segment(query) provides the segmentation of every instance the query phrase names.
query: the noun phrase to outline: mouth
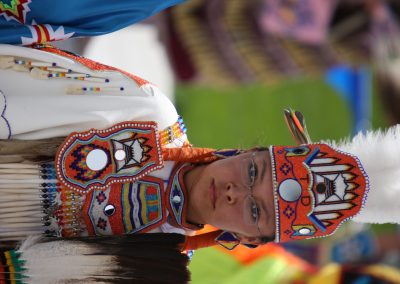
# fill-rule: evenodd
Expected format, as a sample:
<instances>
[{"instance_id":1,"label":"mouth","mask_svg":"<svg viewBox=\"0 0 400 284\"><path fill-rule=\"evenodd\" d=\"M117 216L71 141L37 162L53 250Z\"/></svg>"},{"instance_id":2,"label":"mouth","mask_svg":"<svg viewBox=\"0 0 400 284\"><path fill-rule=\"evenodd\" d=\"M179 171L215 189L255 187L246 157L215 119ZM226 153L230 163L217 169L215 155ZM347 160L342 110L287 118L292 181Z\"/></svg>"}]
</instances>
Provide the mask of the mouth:
<instances>
[{"instance_id":1,"label":"mouth","mask_svg":"<svg viewBox=\"0 0 400 284\"><path fill-rule=\"evenodd\" d=\"M213 179L212 181L209 188L209 195L212 207L214 208L212 209L215 209L217 196L216 195L215 183Z\"/></svg>"}]
</instances>

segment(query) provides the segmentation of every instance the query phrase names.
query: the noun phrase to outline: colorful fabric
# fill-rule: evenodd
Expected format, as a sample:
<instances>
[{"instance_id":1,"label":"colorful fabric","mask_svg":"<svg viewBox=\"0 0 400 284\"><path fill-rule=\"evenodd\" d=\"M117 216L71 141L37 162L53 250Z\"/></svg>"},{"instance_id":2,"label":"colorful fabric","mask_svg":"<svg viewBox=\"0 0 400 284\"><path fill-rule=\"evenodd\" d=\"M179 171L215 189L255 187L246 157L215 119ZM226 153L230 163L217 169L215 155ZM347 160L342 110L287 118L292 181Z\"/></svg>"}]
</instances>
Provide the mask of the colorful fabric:
<instances>
[{"instance_id":1,"label":"colorful fabric","mask_svg":"<svg viewBox=\"0 0 400 284\"><path fill-rule=\"evenodd\" d=\"M362 166L356 157L334 149L325 144L313 144L296 147L271 146L270 150L272 162L276 223L276 242L281 242L328 236L335 232L342 223L356 215L364 206L369 188L368 178Z\"/></svg>"},{"instance_id":2,"label":"colorful fabric","mask_svg":"<svg viewBox=\"0 0 400 284\"><path fill-rule=\"evenodd\" d=\"M184 0L119 0L115 1L99 0L90 0L86 1L72 0L64 1L42 0L0 0L0 42L2 43L27 45L35 43L42 43L74 37L91 36L106 34L123 28L140 21L171 6L184 2Z\"/></svg>"},{"instance_id":3,"label":"colorful fabric","mask_svg":"<svg viewBox=\"0 0 400 284\"><path fill-rule=\"evenodd\" d=\"M57 175L58 180L63 183L66 187L78 192L86 192L92 189L105 189L113 183L133 182L151 172L162 167L162 154L157 131L157 125L153 122L122 122L112 127L104 130L91 130L81 133L73 133L67 137L64 143L60 147L57 154L55 162Z\"/></svg>"}]
</instances>

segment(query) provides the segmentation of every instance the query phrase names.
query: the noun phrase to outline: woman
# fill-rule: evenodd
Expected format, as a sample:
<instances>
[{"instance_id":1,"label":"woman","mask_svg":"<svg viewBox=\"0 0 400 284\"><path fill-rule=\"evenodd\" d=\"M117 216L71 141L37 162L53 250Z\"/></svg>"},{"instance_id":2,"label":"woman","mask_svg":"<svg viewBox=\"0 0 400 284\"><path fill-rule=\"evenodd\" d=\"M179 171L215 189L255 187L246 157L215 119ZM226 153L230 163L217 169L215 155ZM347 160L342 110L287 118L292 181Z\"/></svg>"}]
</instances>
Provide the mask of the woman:
<instances>
[{"instance_id":1,"label":"woman","mask_svg":"<svg viewBox=\"0 0 400 284\"><path fill-rule=\"evenodd\" d=\"M286 241L330 235L346 220L358 214L362 207L367 206L358 220L373 222L399 222L399 215L392 211L381 218L375 215L392 201L393 210L399 210L392 198L398 194L398 188L385 195L373 189L366 204L370 181L358 158L323 144L309 144L300 113L287 112L287 117L302 145L295 147L272 146L269 150L263 148L245 151L201 149L191 147L186 140L185 128L172 104L149 82L124 72L45 45L27 48L2 45L0 49L0 83L2 94L1 138L12 140L2 142L0 172L0 240L4 243L23 239L30 235L44 234L55 237L106 236L152 232L177 233L191 236L205 224L213 225L220 230L205 235L187 238L185 249L191 249L212 244L216 241L230 248L240 243L252 246L271 240ZM357 138L352 145L342 145L342 149L351 149L350 153L358 153L368 173L380 172L369 152L363 153L362 147L355 147L361 138ZM381 186L388 187L389 172L371 177L371 183L384 181ZM389 137L372 137L369 146L390 144ZM396 157L384 162L396 165L398 156L392 152L385 156ZM384 149L375 149L375 155L384 155ZM397 140L399 134L397 129L390 134Z\"/></svg>"}]
</instances>

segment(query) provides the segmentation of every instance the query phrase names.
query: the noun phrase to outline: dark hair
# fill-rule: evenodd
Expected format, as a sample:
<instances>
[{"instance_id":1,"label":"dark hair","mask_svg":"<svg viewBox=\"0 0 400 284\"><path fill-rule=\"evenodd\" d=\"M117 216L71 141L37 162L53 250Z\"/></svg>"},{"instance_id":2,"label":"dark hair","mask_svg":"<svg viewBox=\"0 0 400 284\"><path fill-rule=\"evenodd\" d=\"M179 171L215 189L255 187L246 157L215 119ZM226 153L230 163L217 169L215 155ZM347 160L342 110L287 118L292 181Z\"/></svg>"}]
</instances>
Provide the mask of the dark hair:
<instances>
[{"instance_id":1,"label":"dark hair","mask_svg":"<svg viewBox=\"0 0 400 284\"><path fill-rule=\"evenodd\" d=\"M98 271L94 273L88 272L78 276L71 273L66 280L64 275L58 279L64 281L63 283L93 283L97 282L108 283L133 283L160 284L190 283L190 273L187 268L188 258L186 254L180 253L186 237L180 234L158 233L147 233L149 234L128 235L108 237L87 237L62 239L45 237L36 241L21 249L16 251L0 251L0 266L3 272L0 271L0 278L7 280L23 279L29 283L29 277L34 283L36 275L24 275L25 271L30 269L29 265L32 261L25 262L24 252L43 243L53 243L51 248L58 246L57 241L65 247L78 248L82 246L89 248L82 251L80 257L85 259L85 264L95 263L98 257L112 257L114 263L97 264ZM68 255L68 249L64 249L66 253L61 254L48 248L45 255L57 261ZM57 270L46 270L46 275L38 275L38 277L49 277L57 279L59 275ZM34 265L40 267L42 259L44 267L48 262L48 257L34 259ZM7 258L7 255L15 256L11 264ZM8 271L16 271L11 273Z\"/></svg>"},{"instance_id":2,"label":"dark hair","mask_svg":"<svg viewBox=\"0 0 400 284\"><path fill-rule=\"evenodd\" d=\"M265 244L270 242L274 242L275 238L275 236L265 236L261 237L261 244Z\"/></svg>"},{"instance_id":3,"label":"dark hair","mask_svg":"<svg viewBox=\"0 0 400 284\"><path fill-rule=\"evenodd\" d=\"M178 283L188 283L190 280L190 274L187 268L188 262L188 257L181 253L181 247L185 240L185 236L178 234L160 233L154 234L149 234L127 235L122 236L101 238L97 237L93 238L84 238L78 239L78 241L92 244L100 249L98 254L110 255L114 255L117 259L119 267L115 272L115 278L109 283L144 283L148 284L157 283L173 284Z\"/></svg>"}]
</instances>

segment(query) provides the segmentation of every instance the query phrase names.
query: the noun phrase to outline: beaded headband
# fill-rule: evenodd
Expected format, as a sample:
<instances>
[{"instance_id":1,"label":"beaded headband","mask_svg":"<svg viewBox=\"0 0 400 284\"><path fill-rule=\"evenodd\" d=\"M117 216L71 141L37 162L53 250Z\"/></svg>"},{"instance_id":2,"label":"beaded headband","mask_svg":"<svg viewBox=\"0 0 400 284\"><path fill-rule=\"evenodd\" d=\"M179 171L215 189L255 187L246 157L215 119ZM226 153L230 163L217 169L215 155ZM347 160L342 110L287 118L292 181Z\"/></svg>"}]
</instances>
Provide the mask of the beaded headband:
<instances>
[{"instance_id":1,"label":"beaded headband","mask_svg":"<svg viewBox=\"0 0 400 284\"><path fill-rule=\"evenodd\" d=\"M276 242L281 242L328 236L335 232L342 223L356 215L364 206L368 190L368 178L362 166L357 158L349 154L344 153L325 144L311 144L297 147L271 146L270 150L272 163L276 226Z\"/></svg>"},{"instance_id":2,"label":"beaded headband","mask_svg":"<svg viewBox=\"0 0 400 284\"><path fill-rule=\"evenodd\" d=\"M364 207L369 189L369 182L368 177L357 157L333 148L326 144L309 144L311 143L305 124L304 119L300 112L295 112L291 110L285 110L285 118L294 138L300 146L296 147L284 146L270 146L276 225L276 242L282 242L328 236L335 232L343 222L353 217Z\"/></svg>"}]
</instances>

